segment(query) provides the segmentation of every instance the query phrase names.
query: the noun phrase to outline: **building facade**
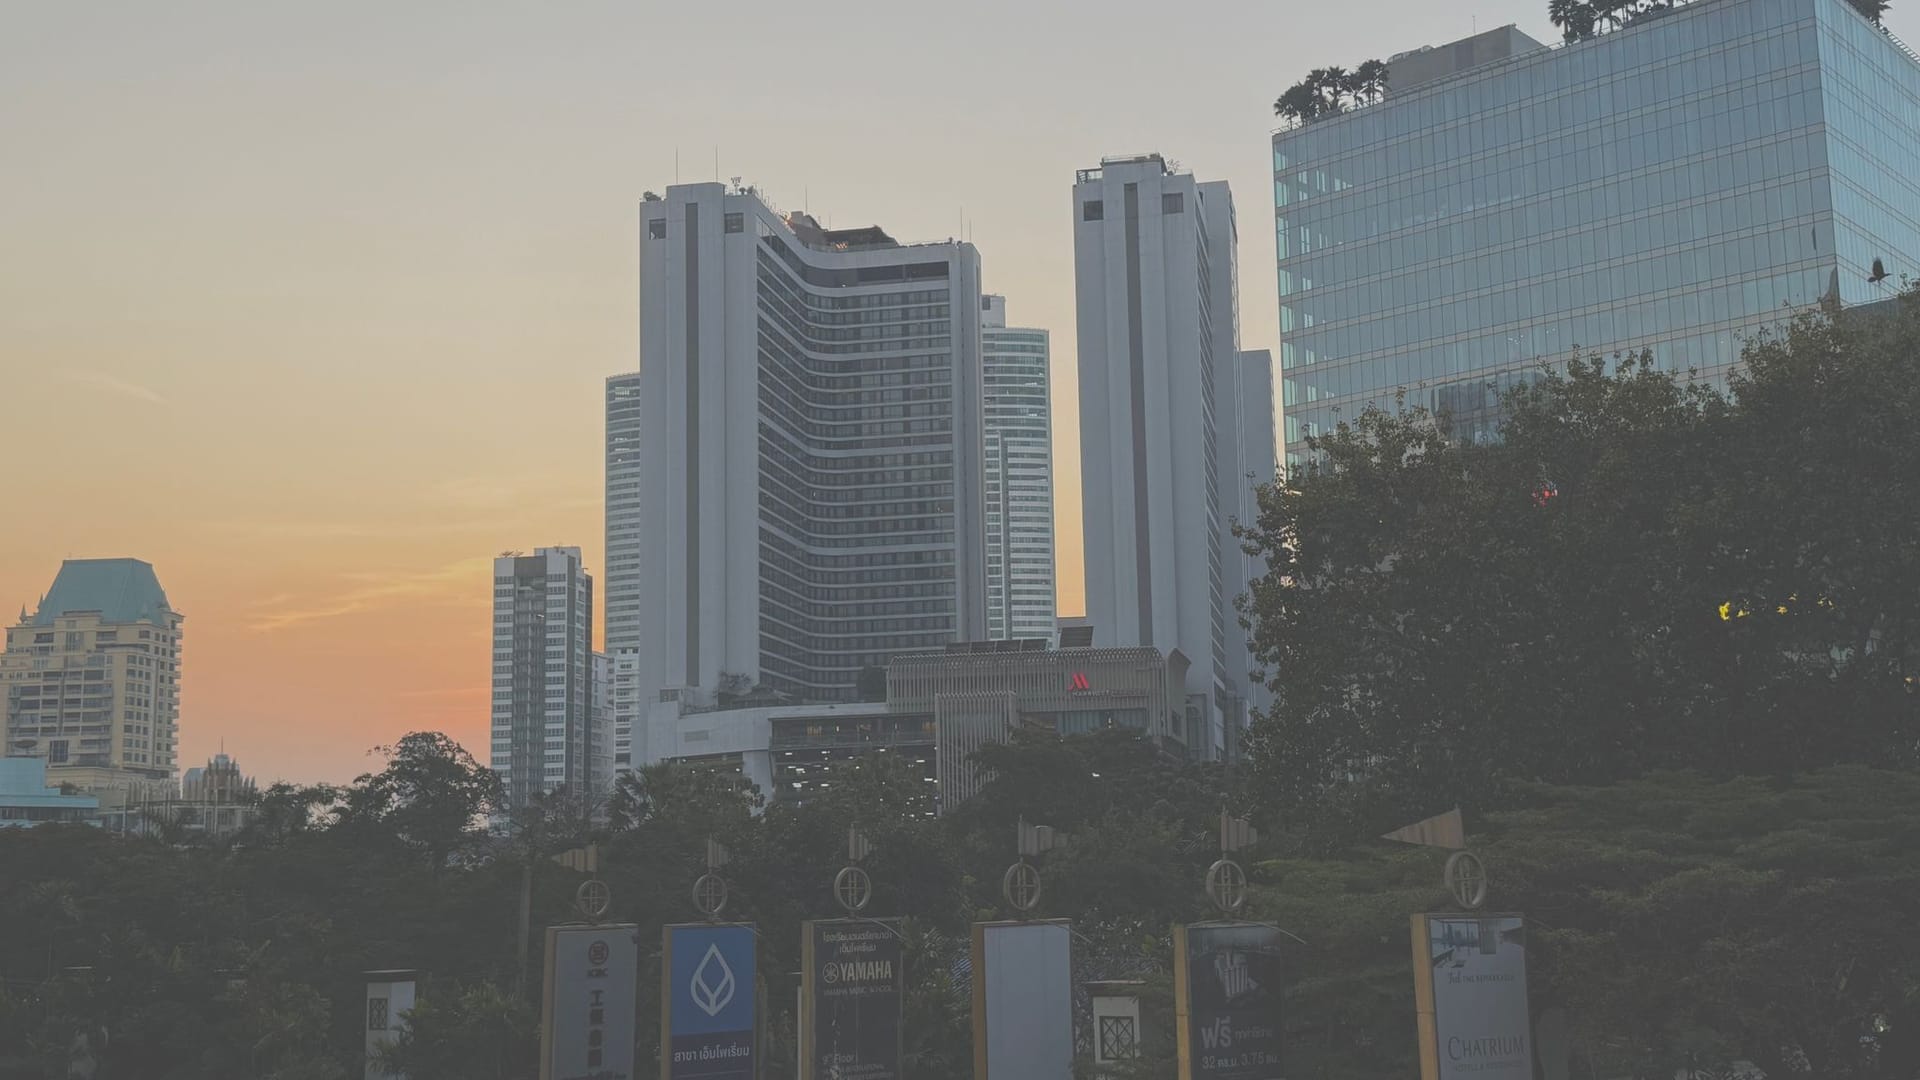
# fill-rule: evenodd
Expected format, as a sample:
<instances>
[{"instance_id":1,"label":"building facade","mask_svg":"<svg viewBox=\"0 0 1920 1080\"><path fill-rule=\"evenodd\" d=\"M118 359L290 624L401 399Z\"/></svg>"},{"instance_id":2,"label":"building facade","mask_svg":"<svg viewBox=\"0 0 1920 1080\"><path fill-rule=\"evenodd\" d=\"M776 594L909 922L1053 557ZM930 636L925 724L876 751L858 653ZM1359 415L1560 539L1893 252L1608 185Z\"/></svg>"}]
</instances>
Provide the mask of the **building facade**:
<instances>
[{"instance_id":1,"label":"building facade","mask_svg":"<svg viewBox=\"0 0 1920 1080\"><path fill-rule=\"evenodd\" d=\"M1239 429L1239 474L1234 493L1236 506L1232 513L1233 523L1252 526L1259 520L1258 488L1277 479L1279 447L1273 366L1271 350L1241 350L1234 399ZM1242 679L1249 723L1270 708L1272 700L1267 674L1254 656L1251 630L1239 626L1237 606L1229 631L1232 645L1239 650L1230 661ZM1267 573L1265 559L1244 553L1242 542L1229 530L1221 542L1230 566L1237 560L1232 600L1247 596L1250 583Z\"/></svg>"},{"instance_id":2,"label":"building facade","mask_svg":"<svg viewBox=\"0 0 1920 1080\"><path fill-rule=\"evenodd\" d=\"M100 802L98 795L66 793L56 781L49 781L47 759L39 757L0 757L0 829L33 827L50 824L83 824L97 826Z\"/></svg>"},{"instance_id":3,"label":"building facade","mask_svg":"<svg viewBox=\"0 0 1920 1080\"><path fill-rule=\"evenodd\" d=\"M46 761L48 782L94 792L176 788L183 616L171 607L151 565L132 558L67 560L31 616L23 608L18 624L7 630L5 653L0 653L0 693L4 699L7 755L37 757Z\"/></svg>"},{"instance_id":4,"label":"building facade","mask_svg":"<svg viewBox=\"0 0 1920 1080\"><path fill-rule=\"evenodd\" d=\"M1004 296L991 295L982 297L982 350L985 470L986 635L992 639L1053 638L1056 598L1050 407L1050 336L1048 330L1007 326Z\"/></svg>"},{"instance_id":5,"label":"building facade","mask_svg":"<svg viewBox=\"0 0 1920 1080\"><path fill-rule=\"evenodd\" d=\"M607 377L605 388L605 564L602 590L605 610L602 643L609 660L613 767L617 772L631 767L632 730L642 713L638 684L638 656L644 598L641 586L643 515L641 481L640 375L634 372Z\"/></svg>"},{"instance_id":6,"label":"building facade","mask_svg":"<svg viewBox=\"0 0 1920 1080\"><path fill-rule=\"evenodd\" d=\"M903 655L888 665L885 701L810 705L756 704L717 709L672 699L653 704L646 723L647 764L668 763L716 769L739 775L770 801L803 802L836 780L835 772L848 761L884 754L926 787L925 813L948 813L975 796L989 778L978 774L970 757L983 746L1006 742L1017 728L1036 728L1067 736L1111 730L1131 731L1175 757L1186 757L1188 732L1205 730L1185 691L1186 660L1151 648L1048 650L1039 639L959 643L940 653Z\"/></svg>"},{"instance_id":7,"label":"building facade","mask_svg":"<svg viewBox=\"0 0 1920 1080\"><path fill-rule=\"evenodd\" d=\"M491 766L505 784L509 807L523 806L532 794L550 792L562 786L591 798L597 793L593 757L593 653L591 647L593 586L577 547L537 548L532 555L508 554L494 559L491 744Z\"/></svg>"},{"instance_id":8,"label":"building facade","mask_svg":"<svg viewBox=\"0 0 1920 1080\"><path fill-rule=\"evenodd\" d=\"M899 244L878 228L826 230L804 214L779 214L750 189L689 183L640 204L641 362L638 378L639 572L615 602L638 601L633 698L646 710L664 695L709 701L725 688L757 688L801 703L853 700L862 669L883 666L891 657L984 635L985 621L979 259L967 243ZM629 761L649 756L634 733Z\"/></svg>"},{"instance_id":9,"label":"building facade","mask_svg":"<svg viewBox=\"0 0 1920 1080\"><path fill-rule=\"evenodd\" d=\"M1286 460L1302 463L1308 438L1397 398L1447 414L1463 437L1491 437L1500 393L1541 365L1581 352L1651 352L1658 367L1720 383L1739 358L1743 336L1831 295L1847 305L1889 297L1920 264L1920 61L1842 0L1695 0L1586 41L1549 49L1511 27L1392 58L1384 100L1280 131L1273 136Z\"/></svg>"},{"instance_id":10,"label":"building facade","mask_svg":"<svg viewBox=\"0 0 1920 1080\"><path fill-rule=\"evenodd\" d=\"M591 656L589 757L594 791L602 793L610 793L616 778L617 770L615 760L616 735L612 697L613 669L612 657L607 652L593 652Z\"/></svg>"},{"instance_id":11,"label":"building facade","mask_svg":"<svg viewBox=\"0 0 1920 1080\"><path fill-rule=\"evenodd\" d=\"M934 740L939 813L949 812L976 796L989 778L978 773L971 756L985 745L1007 742L1017 728L1038 728L1064 737L1118 729L1133 732L1175 757L1193 756L1193 740L1210 737L1200 710L1186 692L1187 662L1181 654L1166 655L1153 648L1006 649L960 644L939 655L902 657L888 667L887 709L897 717L927 717Z\"/></svg>"},{"instance_id":12,"label":"building facade","mask_svg":"<svg viewBox=\"0 0 1920 1080\"><path fill-rule=\"evenodd\" d=\"M1087 614L1099 646L1146 646L1182 654L1189 663L1187 689L1205 721L1190 747L1205 759L1228 755L1245 720L1242 652L1232 601L1244 588L1237 546L1230 536L1244 451L1239 405L1236 228L1230 192L1223 182L1201 183L1156 155L1104 159L1099 167L1078 172L1073 197Z\"/></svg>"}]
</instances>

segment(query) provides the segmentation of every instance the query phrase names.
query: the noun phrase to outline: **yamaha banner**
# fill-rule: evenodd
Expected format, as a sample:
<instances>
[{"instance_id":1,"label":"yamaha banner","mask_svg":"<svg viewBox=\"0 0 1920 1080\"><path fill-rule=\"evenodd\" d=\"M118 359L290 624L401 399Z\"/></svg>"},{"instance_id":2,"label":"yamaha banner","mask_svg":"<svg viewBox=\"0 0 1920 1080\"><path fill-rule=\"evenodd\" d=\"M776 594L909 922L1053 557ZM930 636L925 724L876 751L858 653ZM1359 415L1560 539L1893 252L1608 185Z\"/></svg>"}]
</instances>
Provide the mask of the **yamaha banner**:
<instances>
[{"instance_id":1,"label":"yamaha banner","mask_svg":"<svg viewBox=\"0 0 1920 1080\"><path fill-rule=\"evenodd\" d=\"M662 1080L753 1080L757 1071L756 982L756 931L750 924L690 924L666 926L663 933Z\"/></svg>"},{"instance_id":2,"label":"yamaha banner","mask_svg":"<svg viewBox=\"0 0 1920 1080\"><path fill-rule=\"evenodd\" d=\"M1280 933L1275 927L1246 923L1211 923L1176 928L1175 946L1179 1073L1181 1080L1280 1080L1282 1050Z\"/></svg>"},{"instance_id":3,"label":"yamaha banner","mask_svg":"<svg viewBox=\"0 0 1920 1080\"><path fill-rule=\"evenodd\" d=\"M894 925L876 920L825 920L808 923L803 932L804 1001L804 1039L801 1080L835 1080L845 1077L861 1080L902 1080L903 943Z\"/></svg>"}]
</instances>

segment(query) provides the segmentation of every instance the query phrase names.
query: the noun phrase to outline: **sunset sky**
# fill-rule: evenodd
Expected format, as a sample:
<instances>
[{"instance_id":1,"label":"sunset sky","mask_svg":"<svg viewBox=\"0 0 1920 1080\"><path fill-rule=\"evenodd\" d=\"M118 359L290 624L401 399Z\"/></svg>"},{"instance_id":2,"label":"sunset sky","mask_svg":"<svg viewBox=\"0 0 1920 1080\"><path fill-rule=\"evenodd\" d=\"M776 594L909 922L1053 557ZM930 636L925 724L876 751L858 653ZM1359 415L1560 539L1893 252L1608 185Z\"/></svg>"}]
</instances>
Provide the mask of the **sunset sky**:
<instances>
[{"instance_id":1,"label":"sunset sky","mask_svg":"<svg viewBox=\"0 0 1920 1080\"><path fill-rule=\"evenodd\" d=\"M878 223L903 240L969 236L981 251L988 290L1007 294L1011 322L1053 330L1061 611L1082 611L1069 198L1074 171L1106 155L1160 150L1204 178L1232 181L1239 211L1243 344L1276 347L1269 145L1272 99L1309 67L1357 62L1511 22L1546 40L1545 0L1116 4L848 2L810 3L38 3L0 0L0 414L9 439L0 497L0 601L8 620L49 586L63 557L130 555L152 561L185 623L182 766L225 747L261 778L346 780L371 765L366 748L417 728L444 729L485 756L491 555L503 549L577 543L601 574L602 377L636 367L636 205L643 189L735 176L839 226ZM1892 28L1915 29L1897 0Z\"/></svg>"}]
</instances>

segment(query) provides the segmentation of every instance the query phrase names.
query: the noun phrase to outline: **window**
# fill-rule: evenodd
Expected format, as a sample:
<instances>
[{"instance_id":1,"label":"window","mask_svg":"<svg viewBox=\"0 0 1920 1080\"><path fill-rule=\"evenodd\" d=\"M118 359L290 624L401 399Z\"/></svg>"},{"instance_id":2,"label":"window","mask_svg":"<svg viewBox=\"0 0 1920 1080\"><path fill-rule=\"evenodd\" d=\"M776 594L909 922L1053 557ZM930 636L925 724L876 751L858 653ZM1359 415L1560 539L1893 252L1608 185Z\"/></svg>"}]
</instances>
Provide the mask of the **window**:
<instances>
[{"instance_id":1,"label":"window","mask_svg":"<svg viewBox=\"0 0 1920 1080\"><path fill-rule=\"evenodd\" d=\"M1108 1015L1099 1018L1100 1061L1109 1062L1135 1057L1137 1041L1133 1017Z\"/></svg>"},{"instance_id":2,"label":"window","mask_svg":"<svg viewBox=\"0 0 1920 1080\"><path fill-rule=\"evenodd\" d=\"M388 1027L388 1013L389 999L385 997L368 997L368 1031L386 1031Z\"/></svg>"},{"instance_id":3,"label":"window","mask_svg":"<svg viewBox=\"0 0 1920 1080\"><path fill-rule=\"evenodd\" d=\"M744 232L744 214L740 212L729 212L724 215L724 232L730 234Z\"/></svg>"},{"instance_id":4,"label":"window","mask_svg":"<svg viewBox=\"0 0 1920 1080\"><path fill-rule=\"evenodd\" d=\"M1181 214L1184 208L1183 194L1176 192L1162 194L1161 207L1163 214Z\"/></svg>"},{"instance_id":5,"label":"window","mask_svg":"<svg viewBox=\"0 0 1920 1080\"><path fill-rule=\"evenodd\" d=\"M1083 205L1083 221L1093 221L1104 220L1104 203L1100 200L1087 200Z\"/></svg>"},{"instance_id":6,"label":"window","mask_svg":"<svg viewBox=\"0 0 1920 1080\"><path fill-rule=\"evenodd\" d=\"M648 234L651 239L665 239L667 235L667 224L665 218L657 218L648 221Z\"/></svg>"}]
</instances>

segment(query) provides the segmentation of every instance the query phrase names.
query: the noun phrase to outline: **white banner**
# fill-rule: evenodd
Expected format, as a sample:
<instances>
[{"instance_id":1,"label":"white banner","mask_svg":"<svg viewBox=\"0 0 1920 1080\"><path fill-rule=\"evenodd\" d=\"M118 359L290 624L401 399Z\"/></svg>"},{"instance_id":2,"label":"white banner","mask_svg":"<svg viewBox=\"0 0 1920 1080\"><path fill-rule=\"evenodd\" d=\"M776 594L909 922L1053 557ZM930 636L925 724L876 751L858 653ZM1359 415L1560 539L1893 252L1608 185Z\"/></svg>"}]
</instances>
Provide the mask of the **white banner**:
<instances>
[{"instance_id":1,"label":"white banner","mask_svg":"<svg viewBox=\"0 0 1920 1080\"><path fill-rule=\"evenodd\" d=\"M1431 1020L1432 1043L1423 1049L1431 1075L1441 1080L1530 1080L1534 1073L1527 989L1524 921L1518 916L1429 915L1415 918L1416 929L1424 925L1425 947L1416 942L1417 954L1425 957L1427 970L1421 974L1430 988Z\"/></svg>"}]
</instances>

